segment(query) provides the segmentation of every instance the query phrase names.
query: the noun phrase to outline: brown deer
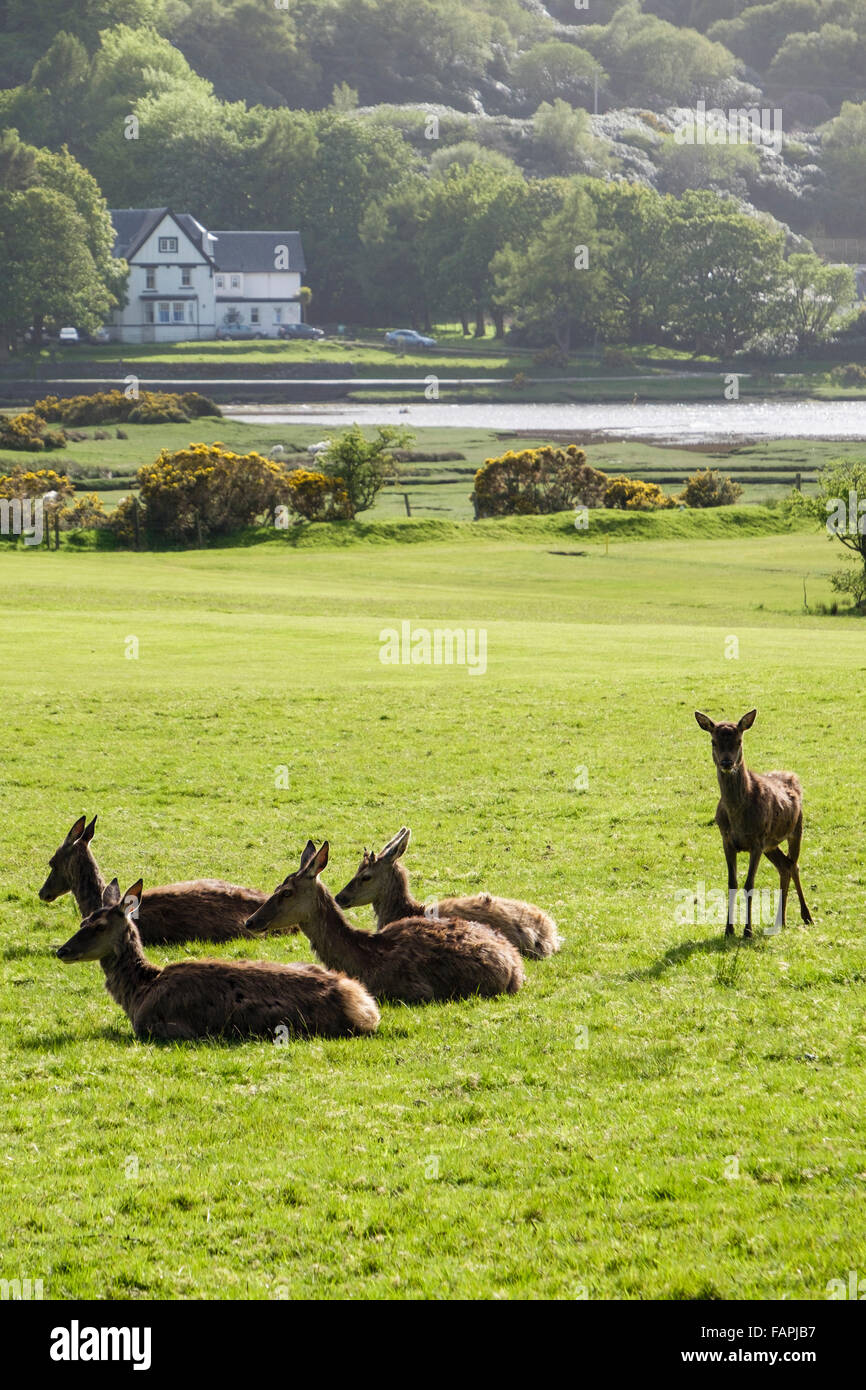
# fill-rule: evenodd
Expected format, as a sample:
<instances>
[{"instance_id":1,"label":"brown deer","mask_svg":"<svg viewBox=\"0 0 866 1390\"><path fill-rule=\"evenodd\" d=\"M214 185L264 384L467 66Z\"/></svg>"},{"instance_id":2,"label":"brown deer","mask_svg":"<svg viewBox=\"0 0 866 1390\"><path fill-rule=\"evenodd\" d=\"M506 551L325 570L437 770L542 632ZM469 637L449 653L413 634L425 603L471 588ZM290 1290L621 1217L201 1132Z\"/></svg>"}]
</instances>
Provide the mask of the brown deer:
<instances>
[{"instance_id":1,"label":"brown deer","mask_svg":"<svg viewBox=\"0 0 866 1390\"><path fill-rule=\"evenodd\" d=\"M752 937L751 908L757 867L763 852L778 870L781 892L775 927L785 926L788 889L792 878L799 898L801 917L804 923L811 924L812 919L803 894L798 867L802 835L802 787L796 775L785 770L756 775L746 767L743 750L743 733L754 724L757 712L753 708L736 723L727 722L715 723L701 712L694 712L697 723L712 737L712 752L721 794L715 818L721 833L728 870L728 907L726 935L733 935L737 890L737 853L749 853L749 863L745 882L746 900L746 923L743 936ZM780 847L782 841L787 841L787 855Z\"/></svg>"},{"instance_id":2,"label":"brown deer","mask_svg":"<svg viewBox=\"0 0 866 1390\"><path fill-rule=\"evenodd\" d=\"M513 945L498 933L479 923L458 921L446 923L423 917L394 922L373 934L355 929L344 916L329 891L317 878L328 863L329 847L327 840L318 851L310 840L302 855L298 872L288 875L269 900L246 922L249 930L297 923L308 937L319 959L329 968L341 970L359 980L378 998L413 1003L517 992L524 979L521 958Z\"/></svg>"},{"instance_id":3,"label":"brown deer","mask_svg":"<svg viewBox=\"0 0 866 1390\"><path fill-rule=\"evenodd\" d=\"M136 921L142 900L142 880L137 881L122 898L116 879L104 889L102 905L82 922L78 931L56 954L64 963L99 960L109 994L126 1012L138 1037L176 1040L223 1036L259 1036L318 1035L334 1037L375 1032L380 1019L376 1003L359 982L311 964L186 959L159 969L144 956Z\"/></svg>"},{"instance_id":4,"label":"brown deer","mask_svg":"<svg viewBox=\"0 0 866 1390\"><path fill-rule=\"evenodd\" d=\"M560 949L560 941L554 921L538 907L524 902L483 894L443 899L426 907L410 894L408 872L399 861L409 843L411 831L404 826L379 853L365 851L357 873L336 896L336 903L343 908L372 904L376 913L378 929L398 919L428 917L450 920L459 919L480 922L499 931L525 956L539 959L548 957Z\"/></svg>"},{"instance_id":5,"label":"brown deer","mask_svg":"<svg viewBox=\"0 0 866 1390\"><path fill-rule=\"evenodd\" d=\"M194 940L217 942L248 935L244 926L245 918L267 899L267 893L214 879L200 879L158 887L145 892L140 907L140 935L144 945L169 944ZM71 891L83 919L101 907L105 884L90 846L95 831L96 815L87 825L85 816L80 816L49 862L50 872L38 895L42 901L50 902Z\"/></svg>"}]
</instances>

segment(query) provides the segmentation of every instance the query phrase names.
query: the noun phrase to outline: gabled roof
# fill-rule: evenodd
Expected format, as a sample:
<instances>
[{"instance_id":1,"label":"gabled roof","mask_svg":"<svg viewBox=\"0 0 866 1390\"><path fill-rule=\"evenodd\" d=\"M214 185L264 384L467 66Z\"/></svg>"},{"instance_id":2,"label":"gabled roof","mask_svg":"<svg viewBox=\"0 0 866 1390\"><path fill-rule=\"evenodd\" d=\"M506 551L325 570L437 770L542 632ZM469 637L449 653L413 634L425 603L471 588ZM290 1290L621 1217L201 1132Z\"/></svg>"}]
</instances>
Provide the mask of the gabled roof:
<instances>
[{"instance_id":1,"label":"gabled roof","mask_svg":"<svg viewBox=\"0 0 866 1390\"><path fill-rule=\"evenodd\" d=\"M288 251L288 265L281 268L291 272L304 273L305 265L300 233L296 231L215 231L212 235L217 238L212 252L217 272L261 272L274 271L276 267L277 247L286 246Z\"/></svg>"},{"instance_id":2,"label":"gabled roof","mask_svg":"<svg viewBox=\"0 0 866 1390\"><path fill-rule=\"evenodd\" d=\"M213 244L205 228L188 213L175 214L170 207L143 209L111 209L110 213L116 236L113 252L113 256L129 260L166 217L170 217L198 250L210 262L213 258Z\"/></svg>"}]
</instances>

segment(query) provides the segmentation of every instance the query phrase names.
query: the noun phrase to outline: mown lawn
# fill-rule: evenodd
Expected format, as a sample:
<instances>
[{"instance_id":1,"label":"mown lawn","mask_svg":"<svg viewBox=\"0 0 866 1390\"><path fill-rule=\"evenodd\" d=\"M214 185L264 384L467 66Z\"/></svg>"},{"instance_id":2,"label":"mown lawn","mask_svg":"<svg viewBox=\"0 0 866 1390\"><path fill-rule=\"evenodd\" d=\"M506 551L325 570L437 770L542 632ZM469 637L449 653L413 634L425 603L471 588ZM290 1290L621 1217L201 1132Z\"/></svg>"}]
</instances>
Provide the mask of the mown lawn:
<instances>
[{"instance_id":1,"label":"mown lawn","mask_svg":"<svg viewBox=\"0 0 866 1390\"><path fill-rule=\"evenodd\" d=\"M199 1298L825 1298L827 1282L864 1268L866 989L862 807L866 657L863 622L802 612L803 575L813 603L829 600L834 547L811 533L761 535L756 509L747 528L711 533L706 518L640 518L641 540L620 535L607 555L596 534L529 526L487 532L486 543L341 543L292 548L281 539L252 548L152 555L0 551L0 671L4 733L0 1124L2 1277L43 1278L46 1297ZM530 965L517 997L421 1009L384 1007L380 1032L370 1040L158 1046L137 1043L94 966L62 967L52 952L77 926L70 899L46 906L36 898L50 852L81 811L100 816L94 847L107 873L152 885L205 872L270 888L294 865L307 836L332 841L328 881L336 890L355 870L360 850L411 824L410 864L418 897L484 888L533 899L554 913L566 939L559 957ZM691 711L734 717L755 704L760 712L747 747L756 768L794 767L807 788L802 880L816 924L731 949L716 925L677 921L677 891L724 886L709 746ZM402 623L487 630L488 670L382 665L379 633ZM220 955L310 959L302 937L210 949Z\"/></svg>"}]
</instances>

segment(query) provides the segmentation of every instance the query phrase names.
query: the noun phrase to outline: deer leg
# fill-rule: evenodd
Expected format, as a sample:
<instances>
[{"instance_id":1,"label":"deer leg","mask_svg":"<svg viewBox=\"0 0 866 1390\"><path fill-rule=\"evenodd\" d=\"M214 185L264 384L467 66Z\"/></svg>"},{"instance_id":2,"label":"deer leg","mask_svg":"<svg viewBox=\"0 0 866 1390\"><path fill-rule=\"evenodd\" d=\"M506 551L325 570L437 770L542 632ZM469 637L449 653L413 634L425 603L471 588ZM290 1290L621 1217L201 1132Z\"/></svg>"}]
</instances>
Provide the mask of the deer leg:
<instances>
[{"instance_id":1,"label":"deer leg","mask_svg":"<svg viewBox=\"0 0 866 1390\"><path fill-rule=\"evenodd\" d=\"M813 920L806 903L801 884L798 867L798 862L802 837L802 810L793 831L788 840L788 856L791 863L791 871L799 901L802 921L806 924L812 924Z\"/></svg>"},{"instance_id":2,"label":"deer leg","mask_svg":"<svg viewBox=\"0 0 866 1390\"><path fill-rule=\"evenodd\" d=\"M744 938L751 938L753 933L751 920L752 912L752 897L757 869L763 851L759 848L750 850L748 869L744 887L746 892L746 923L743 934Z\"/></svg>"},{"instance_id":3,"label":"deer leg","mask_svg":"<svg viewBox=\"0 0 866 1390\"><path fill-rule=\"evenodd\" d=\"M777 869L780 881L780 900L775 922L776 928L784 927L786 923L786 905L793 867L792 860L779 848L765 851L766 856Z\"/></svg>"},{"instance_id":4,"label":"deer leg","mask_svg":"<svg viewBox=\"0 0 866 1390\"><path fill-rule=\"evenodd\" d=\"M736 900L738 888L737 869L737 852L733 842L725 838L723 844L727 866L728 882L728 909L726 931L726 935L733 935L736 909Z\"/></svg>"}]
</instances>

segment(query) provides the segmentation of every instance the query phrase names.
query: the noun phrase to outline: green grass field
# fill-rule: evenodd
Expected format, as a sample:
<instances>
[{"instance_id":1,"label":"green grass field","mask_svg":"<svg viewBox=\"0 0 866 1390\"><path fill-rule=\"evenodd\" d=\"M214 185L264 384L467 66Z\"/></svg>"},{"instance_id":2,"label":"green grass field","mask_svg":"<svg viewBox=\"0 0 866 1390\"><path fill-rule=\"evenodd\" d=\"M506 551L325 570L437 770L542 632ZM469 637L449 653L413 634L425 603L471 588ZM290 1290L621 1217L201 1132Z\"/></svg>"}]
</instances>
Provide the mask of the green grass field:
<instances>
[{"instance_id":1,"label":"green grass field","mask_svg":"<svg viewBox=\"0 0 866 1390\"><path fill-rule=\"evenodd\" d=\"M382 525L313 533L299 549L280 539L251 548L155 554L0 551L0 674L5 742L0 1114L4 1170L0 1201L4 1277L43 1278L46 1298L825 1298L827 1282L865 1268L863 1144L866 976L862 818L866 668L862 621L803 613L803 576L811 603L828 602L836 551L820 534L769 532L774 518L753 508L718 515L617 518L608 554L599 528L575 534L566 517L479 527L483 545L450 538L385 545ZM332 841L327 881L335 890L354 872L362 845L383 842L404 822L414 829L407 860L419 898L483 888L532 899L555 914L566 942L560 956L529 966L518 996L426 1008L384 1007L380 1033L362 1041L154 1046L137 1042L94 965L63 967L52 953L78 925L70 898L48 906L36 899L49 855L79 813L100 814L94 848L107 874L154 884L205 873L272 888L295 863L308 836ZM734 717L755 704L760 715L746 742L753 767L794 767L807 789L802 879L816 924L727 949L720 926L677 921L677 892L725 886L709 745L691 712ZM381 664L380 632L403 622L487 630L488 670ZM210 948L210 954L310 960L304 937ZM776 881L765 860L758 885ZM151 950L161 962L185 951Z\"/></svg>"}]
</instances>

